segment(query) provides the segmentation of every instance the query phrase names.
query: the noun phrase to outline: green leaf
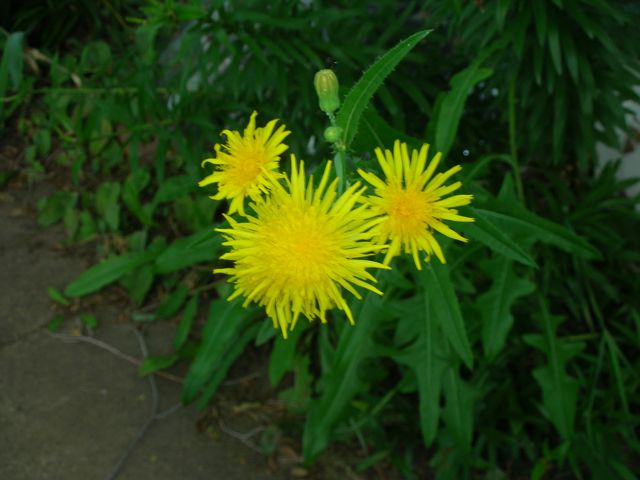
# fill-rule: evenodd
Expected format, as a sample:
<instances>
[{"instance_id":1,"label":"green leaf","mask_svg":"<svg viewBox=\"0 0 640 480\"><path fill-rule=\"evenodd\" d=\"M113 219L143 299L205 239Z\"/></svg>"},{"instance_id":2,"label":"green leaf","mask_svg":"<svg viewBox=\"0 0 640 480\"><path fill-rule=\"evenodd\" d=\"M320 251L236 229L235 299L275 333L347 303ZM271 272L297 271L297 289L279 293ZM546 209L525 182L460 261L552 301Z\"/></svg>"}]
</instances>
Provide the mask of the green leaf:
<instances>
[{"instance_id":1,"label":"green leaf","mask_svg":"<svg viewBox=\"0 0 640 480\"><path fill-rule=\"evenodd\" d=\"M254 325L245 331L239 339L234 339L229 348L221 359L214 373L209 381L204 388L200 399L197 404L197 408L201 410L205 408L219 386L226 376L229 369L242 353L249 342L255 338L259 325Z\"/></svg>"},{"instance_id":2,"label":"green leaf","mask_svg":"<svg viewBox=\"0 0 640 480\"><path fill-rule=\"evenodd\" d=\"M60 326L64 320L64 316L59 314L60 315L56 315L53 319L49 321L47 325L47 329L52 332L56 332L60 327Z\"/></svg>"},{"instance_id":3,"label":"green leaf","mask_svg":"<svg viewBox=\"0 0 640 480\"><path fill-rule=\"evenodd\" d=\"M519 262L526 266L537 267L536 261L513 240L480 212L470 207L470 216L477 220L473 223L460 223L456 225L457 229L472 239L484 244L493 251L508 258Z\"/></svg>"},{"instance_id":4,"label":"green leaf","mask_svg":"<svg viewBox=\"0 0 640 480\"><path fill-rule=\"evenodd\" d=\"M103 218L111 230L116 231L118 230L119 222L119 211L120 209L118 200L120 196L120 184L116 182L104 182L98 187L95 198L95 204L97 213Z\"/></svg>"},{"instance_id":5,"label":"green leaf","mask_svg":"<svg viewBox=\"0 0 640 480\"><path fill-rule=\"evenodd\" d=\"M170 294L155 311L156 319L165 319L174 316L183 304L188 294L188 290L185 286L180 286Z\"/></svg>"},{"instance_id":6,"label":"green leaf","mask_svg":"<svg viewBox=\"0 0 640 480\"><path fill-rule=\"evenodd\" d=\"M375 294L369 292L359 304L353 317L359 320L356 326L345 325L340 334L338 345L327 372L323 378L323 387L320 397L311 400L303 433L303 454L306 462L316 458L328 445L332 428L343 414L349 403L360 388L361 383L358 377L358 371L363 360L372 352L372 336L378 323L382 317L380 305L381 301Z\"/></svg>"},{"instance_id":7,"label":"green leaf","mask_svg":"<svg viewBox=\"0 0 640 480\"><path fill-rule=\"evenodd\" d=\"M400 317L399 322L409 323L409 326L418 330L418 337L411 347L402 351L400 355L395 358L399 361L406 364L414 371L418 384L420 424L424 443L426 447L431 446L436 437L440 415L440 401L442 385L442 378L446 365L444 353L442 347L444 340L436 322L429 291L426 287L422 295L422 308L416 309L415 315L404 315Z\"/></svg>"},{"instance_id":8,"label":"green leaf","mask_svg":"<svg viewBox=\"0 0 640 480\"><path fill-rule=\"evenodd\" d=\"M473 369L473 357L464 322L456 294L450 279L447 267L432 261L420 273L423 287L430 292L429 299L435 318L447 339L455 351L469 369Z\"/></svg>"},{"instance_id":9,"label":"green leaf","mask_svg":"<svg viewBox=\"0 0 640 480\"><path fill-rule=\"evenodd\" d=\"M174 350L179 350L186 342L193 323L193 321L198 310L199 299L198 295L194 295L187 303L183 311L181 320L177 328L173 343Z\"/></svg>"},{"instance_id":10,"label":"green leaf","mask_svg":"<svg viewBox=\"0 0 640 480\"><path fill-rule=\"evenodd\" d=\"M279 331L278 329L274 328L273 323L271 319L263 320L260 328L256 337L255 344L257 347L265 343L276 335Z\"/></svg>"},{"instance_id":11,"label":"green leaf","mask_svg":"<svg viewBox=\"0 0 640 480\"><path fill-rule=\"evenodd\" d=\"M165 369L170 367L178 361L180 357L178 354L173 354L166 356L149 356L144 358L138 370L138 374L142 377L148 375L157 371Z\"/></svg>"},{"instance_id":12,"label":"green leaf","mask_svg":"<svg viewBox=\"0 0 640 480\"><path fill-rule=\"evenodd\" d=\"M204 230L187 237L181 238L172 243L156 260L156 268L158 273L163 274L169 273L195 264L211 262L217 258L222 242L222 236L208 228Z\"/></svg>"},{"instance_id":13,"label":"green leaf","mask_svg":"<svg viewBox=\"0 0 640 480\"><path fill-rule=\"evenodd\" d=\"M93 329L97 328L98 322L97 323L97 318L92 314L84 313L80 315L80 319L84 325L86 325L89 329Z\"/></svg>"},{"instance_id":14,"label":"green leaf","mask_svg":"<svg viewBox=\"0 0 640 480\"><path fill-rule=\"evenodd\" d=\"M470 92L475 85L481 81L487 78L492 74L492 70L487 68L481 68L481 64L486 57L486 53L478 57L479 58L466 68L453 76L450 82L451 90L444 95L437 104L431 124L429 126L429 130L434 132L434 144L436 151L442 152L442 155L446 157L455 140L458 128L464 109L465 104Z\"/></svg>"},{"instance_id":15,"label":"green leaf","mask_svg":"<svg viewBox=\"0 0 640 480\"><path fill-rule=\"evenodd\" d=\"M350 146L357 132L362 114L376 91L382 84L384 80L404 57L423 39L429 34L430 29L413 34L388 51L367 70L349 92L345 98L342 106L337 116L337 125L343 129L343 142L346 148Z\"/></svg>"},{"instance_id":16,"label":"green leaf","mask_svg":"<svg viewBox=\"0 0 640 480\"><path fill-rule=\"evenodd\" d=\"M482 339L484 351L487 357L492 358L499 354L504 347L509 332L513 324L514 319L511 310L518 299L531 293L535 290L535 284L517 275L514 270L512 261L504 257L499 257L485 264L484 269L492 280L491 288L477 299L477 305L482 317Z\"/></svg>"},{"instance_id":17,"label":"green leaf","mask_svg":"<svg viewBox=\"0 0 640 480\"><path fill-rule=\"evenodd\" d=\"M94 292L109 284L114 282L127 273L141 265L150 261L158 254L153 251L138 253L130 253L119 256L112 256L95 265L81 274L67 286L64 292L65 296L70 297L80 297Z\"/></svg>"},{"instance_id":18,"label":"green leaf","mask_svg":"<svg viewBox=\"0 0 640 480\"><path fill-rule=\"evenodd\" d=\"M188 404L195 398L200 390L210 381L212 376L223 363L228 351L232 349L252 316L255 310L243 309L241 300L237 299L231 302L224 299L217 299L211 303L208 319L202 334L202 341L197 354L192 363L185 379L182 396L183 402Z\"/></svg>"},{"instance_id":19,"label":"green leaf","mask_svg":"<svg viewBox=\"0 0 640 480\"><path fill-rule=\"evenodd\" d=\"M18 89L22 82L23 50L24 32L14 32L9 35L6 41L5 46L0 64L0 97L4 97L7 87L8 79L10 79L13 89Z\"/></svg>"},{"instance_id":20,"label":"green leaf","mask_svg":"<svg viewBox=\"0 0 640 480\"><path fill-rule=\"evenodd\" d=\"M53 287L49 287L48 289L48 293L51 299L56 302L64 306L68 306L70 303L68 299L66 299L60 291Z\"/></svg>"},{"instance_id":21,"label":"green leaf","mask_svg":"<svg viewBox=\"0 0 640 480\"><path fill-rule=\"evenodd\" d=\"M443 422L451 434L455 443L455 447L463 452L469 452L471 448L473 429L473 390L471 386L460 378L457 368L449 367L444 375L443 382L443 388L445 400L445 404L442 412Z\"/></svg>"},{"instance_id":22,"label":"green leaf","mask_svg":"<svg viewBox=\"0 0 640 480\"><path fill-rule=\"evenodd\" d=\"M269 362L269 378L270 382L273 387L277 386L286 372L292 368L295 355L297 342L306 327L305 323L300 322L292 332L289 332L287 340L279 334L273 344L273 348Z\"/></svg>"},{"instance_id":23,"label":"green leaf","mask_svg":"<svg viewBox=\"0 0 640 480\"><path fill-rule=\"evenodd\" d=\"M548 39L549 49L554 66L556 71L558 75L562 75L562 56L561 52L559 36L558 27L555 23L551 22L548 26Z\"/></svg>"},{"instance_id":24,"label":"green leaf","mask_svg":"<svg viewBox=\"0 0 640 480\"><path fill-rule=\"evenodd\" d=\"M512 3L511 0L497 0L496 9L495 8L496 16L496 20L499 31L502 31L509 8L510 4Z\"/></svg>"},{"instance_id":25,"label":"green leaf","mask_svg":"<svg viewBox=\"0 0 640 480\"><path fill-rule=\"evenodd\" d=\"M578 381L566 374L566 364L569 359L581 352L585 345L578 342L571 343L560 342L556 335L557 327L563 318L550 315L543 300L541 298L541 318L544 329L544 335L532 334L525 335L523 339L526 343L543 351L547 357L547 366L536 368L532 373L542 390L543 398L542 412L553 424L564 440L569 440L573 435L573 426L575 417L578 391Z\"/></svg>"},{"instance_id":26,"label":"green leaf","mask_svg":"<svg viewBox=\"0 0 640 480\"><path fill-rule=\"evenodd\" d=\"M525 234L539 241L556 246L564 250L581 256L588 259L596 259L601 257L600 252L580 236L569 230L561 225L541 217L523 208L512 203L509 209L509 213L502 213L497 211L499 207L493 210L474 209L477 213L485 218L489 218L504 230Z\"/></svg>"},{"instance_id":27,"label":"green leaf","mask_svg":"<svg viewBox=\"0 0 640 480\"><path fill-rule=\"evenodd\" d=\"M150 178L148 171L144 170L137 170L128 176L124 183L122 191L122 200L129 210L146 226L150 226L152 222L150 215L143 207L140 200L140 194L149 182Z\"/></svg>"}]
</instances>

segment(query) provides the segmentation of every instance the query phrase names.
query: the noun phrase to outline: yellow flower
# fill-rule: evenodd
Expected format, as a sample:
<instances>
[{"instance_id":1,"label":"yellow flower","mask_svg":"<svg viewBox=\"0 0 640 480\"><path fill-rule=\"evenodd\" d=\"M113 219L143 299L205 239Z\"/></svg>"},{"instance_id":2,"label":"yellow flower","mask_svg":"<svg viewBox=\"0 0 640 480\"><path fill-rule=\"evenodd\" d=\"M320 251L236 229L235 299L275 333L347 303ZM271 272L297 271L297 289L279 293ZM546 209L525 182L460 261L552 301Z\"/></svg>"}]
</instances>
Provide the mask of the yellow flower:
<instances>
[{"instance_id":1,"label":"yellow flower","mask_svg":"<svg viewBox=\"0 0 640 480\"><path fill-rule=\"evenodd\" d=\"M248 215L242 223L226 216L231 228L216 229L225 235L225 245L231 249L220 258L232 261L233 267L216 269L214 273L228 274L236 289L229 300L243 295L245 307L251 301L266 307L266 312L286 339L288 329L293 329L300 314L311 320L317 317L325 324L327 310L336 307L345 312L350 322L354 323L353 315L343 295L343 289L362 299L354 285L382 295L372 284L377 280L366 270L370 268L389 268L366 258L384 248L371 242L371 230L381 219L374 217L368 205L358 204L366 188L355 183L338 197L336 191L337 179L328 184L332 162L328 162L319 185L314 189L312 177L306 182L303 162L298 163L292 154L291 177L286 176L285 185L274 184L268 197L251 204L256 216Z\"/></svg>"},{"instance_id":2,"label":"yellow flower","mask_svg":"<svg viewBox=\"0 0 640 480\"><path fill-rule=\"evenodd\" d=\"M230 199L229 215L238 212L244 217L244 201L247 196L253 200L258 200L261 194L268 192L272 184L283 175L278 172L278 164L282 153L289 147L282 142L290 133L283 124L274 132L277 119L272 120L264 127L256 128L255 118L258 113L254 111L251 116L247 127L242 135L237 131L225 130L221 133L227 137L227 143L223 146L215 144L216 158L205 159L202 164L210 163L216 166L214 172L199 182L200 187L213 183L217 183L218 193L210 198L217 200Z\"/></svg>"},{"instance_id":3,"label":"yellow flower","mask_svg":"<svg viewBox=\"0 0 640 480\"><path fill-rule=\"evenodd\" d=\"M468 241L448 226L442 221L473 222L473 218L462 216L453 208L470 204L473 195L456 195L446 198L442 198L461 187L461 182L456 182L450 185L444 186L445 182L462 168L458 165L444 172L433 176L441 158L441 153L437 153L427 167L428 144L424 144L419 151L413 149L410 156L406 144L396 140L393 151L376 149L375 153L387 181L384 181L374 174L358 169L359 175L375 188L375 195L367 197L366 201L371 205L375 213L384 219L376 228L375 240L380 244L391 240L383 264L388 265L392 258L400 254L401 250L412 255L416 266L420 271L421 267L418 251L423 251L427 253L426 263L434 253L442 263L446 263L442 250L434 235L434 231L463 242Z\"/></svg>"}]
</instances>

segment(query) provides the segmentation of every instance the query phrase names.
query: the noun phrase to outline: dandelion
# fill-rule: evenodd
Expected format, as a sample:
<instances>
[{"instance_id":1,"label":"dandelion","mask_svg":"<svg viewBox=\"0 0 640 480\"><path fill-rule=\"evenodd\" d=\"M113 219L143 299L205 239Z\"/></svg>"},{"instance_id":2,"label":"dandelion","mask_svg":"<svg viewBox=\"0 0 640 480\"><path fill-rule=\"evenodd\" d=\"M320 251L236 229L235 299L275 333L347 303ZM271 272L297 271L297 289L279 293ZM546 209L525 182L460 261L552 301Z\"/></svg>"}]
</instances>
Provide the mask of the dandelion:
<instances>
[{"instance_id":1,"label":"dandelion","mask_svg":"<svg viewBox=\"0 0 640 480\"><path fill-rule=\"evenodd\" d=\"M291 177L286 176L284 184L274 184L268 197L251 204L256 216L249 215L240 223L227 215L230 227L217 230L225 235L225 245L231 249L220 258L233 262L233 267L216 269L214 273L228 274L236 288L228 300L243 296L245 306L253 302L265 307L276 328L280 328L284 337L295 325L301 313L310 320L318 317L325 324L327 311L335 307L344 312L351 324L355 319L343 295L345 289L358 299L362 298L355 287L361 287L382 296L382 292L373 285L376 281L367 268L389 268L367 258L385 247L371 242L371 229L381 220L373 216L369 206L360 202L366 187L355 184L338 197L336 191L338 180L329 183L332 162L328 162L319 185L314 189L312 177L306 182L303 162L298 163L292 154L291 159Z\"/></svg>"},{"instance_id":2,"label":"dandelion","mask_svg":"<svg viewBox=\"0 0 640 480\"><path fill-rule=\"evenodd\" d=\"M375 153L387 181L384 181L374 174L358 169L359 175L375 188L375 195L367 197L366 201L383 220L376 228L375 240L379 243L391 242L383 262L386 265L403 250L407 253L411 253L417 269L421 269L418 251L427 252L427 263L433 253L444 264L446 260L434 233L438 232L453 239L466 242L467 240L446 225L443 221L472 222L473 218L462 216L453 208L470 204L473 195L457 195L443 198L461 187L461 182L444 185L448 179L461 170L459 164L444 172L433 176L441 158L441 153L437 153L427 167L428 144L424 144L419 151L414 149L410 156L406 144L396 140L393 151L376 149Z\"/></svg>"},{"instance_id":3,"label":"dandelion","mask_svg":"<svg viewBox=\"0 0 640 480\"><path fill-rule=\"evenodd\" d=\"M256 128L255 119L258 113L254 111L251 116L249 123L242 136L239 131L225 130L221 133L227 137L226 145L215 144L216 158L205 159L202 163L202 167L209 162L215 166L214 172L199 182L199 186L203 186L216 183L218 187L218 193L210 198L215 200L230 199L229 215L237 212L244 217L244 201L246 196L255 201L263 194L267 193L273 183L283 175L278 172L280 156L289 147L282 142L290 133L283 124L274 132L278 119L271 120L265 127Z\"/></svg>"}]
</instances>

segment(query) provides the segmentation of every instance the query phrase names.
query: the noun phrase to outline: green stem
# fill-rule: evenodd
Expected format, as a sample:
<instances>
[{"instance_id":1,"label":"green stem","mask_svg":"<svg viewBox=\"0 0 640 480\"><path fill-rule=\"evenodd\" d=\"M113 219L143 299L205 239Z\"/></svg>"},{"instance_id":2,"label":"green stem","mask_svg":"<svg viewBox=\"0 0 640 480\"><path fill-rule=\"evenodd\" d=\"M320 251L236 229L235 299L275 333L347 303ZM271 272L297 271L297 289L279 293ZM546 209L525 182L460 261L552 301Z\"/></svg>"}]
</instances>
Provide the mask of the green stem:
<instances>
[{"instance_id":1,"label":"green stem","mask_svg":"<svg viewBox=\"0 0 640 480\"><path fill-rule=\"evenodd\" d=\"M345 184L345 172L346 154L344 146L341 140L337 141L339 142L334 143L334 149L335 153L334 158L334 164L336 175L338 178L338 193L339 195L343 193ZM336 126L336 118L334 113L330 112L331 113L327 113L331 126L334 127Z\"/></svg>"},{"instance_id":2,"label":"green stem","mask_svg":"<svg viewBox=\"0 0 640 480\"><path fill-rule=\"evenodd\" d=\"M510 156L516 184L517 194L524 205L525 200L524 196L524 192L517 153L516 133L515 94L515 74L511 80L508 93L508 110L509 132Z\"/></svg>"}]
</instances>

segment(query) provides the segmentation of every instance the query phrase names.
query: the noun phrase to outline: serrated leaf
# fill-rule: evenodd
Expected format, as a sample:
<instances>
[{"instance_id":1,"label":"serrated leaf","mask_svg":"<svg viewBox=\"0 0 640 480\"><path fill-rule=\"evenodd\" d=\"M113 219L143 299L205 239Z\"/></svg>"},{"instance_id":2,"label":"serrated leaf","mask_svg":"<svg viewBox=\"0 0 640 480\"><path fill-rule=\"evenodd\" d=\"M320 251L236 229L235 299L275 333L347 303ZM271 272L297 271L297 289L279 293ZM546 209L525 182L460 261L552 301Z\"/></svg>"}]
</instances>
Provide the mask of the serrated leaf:
<instances>
[{"instance_id":1,"label":"serrated leaf","mask_svg":"<svg viewBox=\"0 0 640 480\"><path fill-rule=\"evenodd\" d=\"M399 43L388 51L367 70L349 92L345 98L336 119L337 123L343 130L343 144L348 148L351 144L357 132L362 114L376 91L382 84L384 80L407 54L423 39L432 31L426 30L414 34Z\"/></svg>"},{"instance_id":2,"label":"serrated leaf","mask_svg":"<svg viewBox=\"0 0 640 480\"><path fill-rule=\"evenodd\" d=\"M477 299L477 305L482 317L482 339L485 355L490 358L494 357L500 353L506 342L507 336L512 327L514 320L510 310L518 299L531 293L535 290L535 284L526 279L519 277L514 270L512 261L504 257L499 257L485 265L485 269L492 280L491 288Z\"/></svg>"}]
</instances>

